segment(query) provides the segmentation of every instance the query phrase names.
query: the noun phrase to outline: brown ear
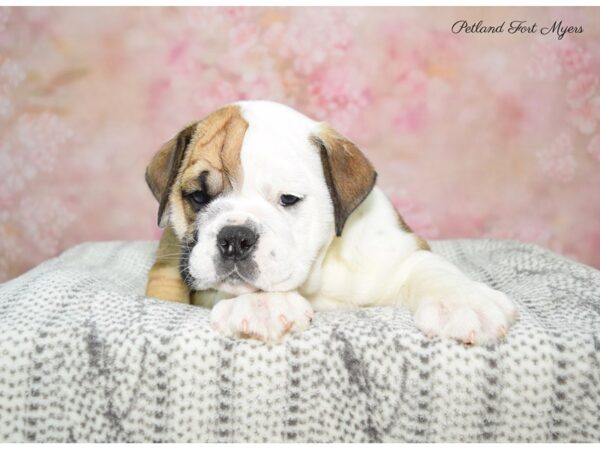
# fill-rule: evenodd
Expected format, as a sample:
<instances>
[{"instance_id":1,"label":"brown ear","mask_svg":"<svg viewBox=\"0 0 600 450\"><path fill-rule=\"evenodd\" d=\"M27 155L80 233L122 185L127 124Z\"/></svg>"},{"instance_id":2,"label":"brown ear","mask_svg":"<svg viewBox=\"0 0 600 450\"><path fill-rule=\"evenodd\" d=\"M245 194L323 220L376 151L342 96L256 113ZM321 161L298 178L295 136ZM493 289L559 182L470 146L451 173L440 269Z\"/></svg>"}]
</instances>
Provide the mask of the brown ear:
<instances>
[{"instance_id":1,"label":"brown ear","mask_svg":"<svg viewBox=\"0 0 600 450\"><path fill-rule=\"evenodd\" d=\"M356 145L346 138L327 126L323 126L322 132L312 138L314 143L318 146L325 178L331 197L334 208L335 225L336 235L341 236L344 225L349 216L362 202L373 189L377 175L372 165Z\"/></svg>"},{"instance_id":2,"label":"brown ear","mask_svg":"<svg viewBox=\"0 0 600 450\"><path fill-rule=\"evenodd\" d=\"M164 227L163 217L170 193L171 189L179 171L180 167L193 136L196 129L197 123L193 123L182 130L173 138L164 144L154 157L146 169L145 178L147 183L155 198L159 201L158 218L158 225Z\"/></svg>"}]
</instances>

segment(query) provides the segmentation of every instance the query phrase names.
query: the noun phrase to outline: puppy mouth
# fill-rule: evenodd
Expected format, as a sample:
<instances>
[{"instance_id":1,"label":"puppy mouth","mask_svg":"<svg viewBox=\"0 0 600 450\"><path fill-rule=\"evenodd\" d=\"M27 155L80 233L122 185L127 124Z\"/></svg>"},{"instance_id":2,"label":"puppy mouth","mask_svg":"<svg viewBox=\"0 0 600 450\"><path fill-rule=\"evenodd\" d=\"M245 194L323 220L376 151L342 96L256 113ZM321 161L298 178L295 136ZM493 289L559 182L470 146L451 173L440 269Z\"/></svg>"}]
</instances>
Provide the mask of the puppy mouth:
<instances>
[{"instance_id":1,"label":"puppy mouth","mask_svg":"<svg viewBox=\"0 0 600 450\"><path fill-rule=\"evenodd\" d=\"M235 266L233 270L232 270L217 283L216 288L217 290L221 290L237 295L259 292L269 291L268 288L257 286L253 281L249 279L240 272L238 268ZM282 279L273 284L273 286L278 286L292 278L292 274L290 273Z\"/></svg>"},{"instance_id":2,"label":"puppy mouth","mask_svg":"<svg viewBox=\"0 0 600 450\"><path fill-rule=\"evenodd\" d=\"M222 278L222 281L228 281L234 283L242 283L244 282L248 284L252 284L252 281L242 274L242 273L239 269L237 264L236 264L231 271Z\"/></svg>"},{"instance_id":3,"label":"puppy mouth","mask_svg":"<svg viewBox=\"0 0 600 450\"><path fill-rule=\"evenodd\" d=\"M217 286L217 288L235 294L251 293L260 291L261 289L254 285L252 281L242 274L235 264L234 267L230 272L223 276Z\"/></svg>"}]
</instances>

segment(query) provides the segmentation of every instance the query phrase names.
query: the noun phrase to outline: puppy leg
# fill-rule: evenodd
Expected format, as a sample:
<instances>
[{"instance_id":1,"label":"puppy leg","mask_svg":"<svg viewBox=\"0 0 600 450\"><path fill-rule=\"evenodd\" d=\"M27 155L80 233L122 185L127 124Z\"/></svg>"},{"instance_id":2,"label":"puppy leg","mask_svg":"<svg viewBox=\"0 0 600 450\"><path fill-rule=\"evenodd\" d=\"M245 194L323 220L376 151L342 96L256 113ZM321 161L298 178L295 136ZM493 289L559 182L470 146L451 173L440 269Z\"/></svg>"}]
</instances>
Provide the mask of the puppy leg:
<instances>
[{"instance_id":1,"label":"puppy leg","mask_svg":"<svg viewBox=\"0 0 600 450\"><path fill-rule=\"evenodd\" d=\"M231 337L256 339L269 343L281 342L288 333L299 332L307 329L313 316L313 310L309 302L296 292L261 292L242 295L234 298L220 301L213 307L210 316L212 326L222 335Z\"/></svg>"},{"instance_id":2,"label":"puppy leg","mask_svg":"<svg viewBox=\"0 0 600 450\"><path fill-rule=\"evenodd\" d=\"M145 294L148 297L152 297L182 303L190 303L190 291L188 287L181 277L179 269L180 255L180 244L172 229L169 226L163 233L160 241L155 263L150 270L148 276L148 281Z\"/></svg>"},{"instance_id":3,"label":"puppy leg","mask_svg":"<svg viewBox=\"0 0 600 450\"><path fill-rule=\"evenodd\" d=\"M428 251L417 251L411 255L402 263L401 272L403 280L403 298L414 315L416 325L428 336L437 335L456 339L470 345L492 342L506 334L509 326L516 319L517 313L514 303L504 294L482 283L471 280L454 265L439 255Z\"/></svg>"}]
</instances>

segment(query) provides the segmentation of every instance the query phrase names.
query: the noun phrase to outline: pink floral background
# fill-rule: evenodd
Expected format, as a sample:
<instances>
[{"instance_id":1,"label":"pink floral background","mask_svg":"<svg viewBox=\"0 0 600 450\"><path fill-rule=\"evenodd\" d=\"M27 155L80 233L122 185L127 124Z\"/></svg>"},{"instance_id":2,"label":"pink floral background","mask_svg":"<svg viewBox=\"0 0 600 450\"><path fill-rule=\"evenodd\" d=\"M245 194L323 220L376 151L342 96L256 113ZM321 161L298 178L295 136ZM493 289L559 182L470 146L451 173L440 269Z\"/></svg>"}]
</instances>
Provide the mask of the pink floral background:
<instances>
[{"instance_id":1,"label":"pink floral background","mask_svg":"<svg viewBox=\"0 0 600 450\"><path fill-rule=\"evenodd\" d=\"M378 169L380 183L411 226L428 238L507 238L536 243L600 268L600 8L181 8L0 8L0 280L8 279L82 241L118 239L157 239L161 232L155 225L156 204L144 182L144 167L160 145L186 123L229 101L256 98L278 100L329 122L360 145ZM555 34L451 34L450 27L458 19L496 24L517 19L550 26L554 20L583 27L585 32L558 39Z\"/></svg>"}]
</instances>

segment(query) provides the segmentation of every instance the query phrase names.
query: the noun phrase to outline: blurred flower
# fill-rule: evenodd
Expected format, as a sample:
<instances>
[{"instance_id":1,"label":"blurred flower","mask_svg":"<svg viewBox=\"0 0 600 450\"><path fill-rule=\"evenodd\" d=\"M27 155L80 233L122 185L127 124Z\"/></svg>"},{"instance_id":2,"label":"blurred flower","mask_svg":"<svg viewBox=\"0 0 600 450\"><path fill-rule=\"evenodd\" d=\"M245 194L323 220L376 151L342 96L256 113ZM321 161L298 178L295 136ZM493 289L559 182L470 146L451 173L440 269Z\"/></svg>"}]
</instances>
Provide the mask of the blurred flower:
<instances>
[{"instance_id":1,"label":"blurred flower","mask_svg":"<svg viewBox=\"0 0 600 450\"><path fill-rule=\"evenodd\" d=\"M5 139L0 151L0 198L14 196L25 187L28 181L32 179L40 173L53 171L59 153L73 134L72 130L68 127L64 121L48 112L40 114L23 114L17 118L15 126L5 131Z\"/></svg>"},{"instance_id":2,"label":"blurred flower","mask_svg":"<svg viewBox=\"0 0 600 450\"><path fill-rule=\"evenodd\" d=\"M529 76L535 79L542 80L553 80L562 74L562 67L560 59L555 47L550 43L538 40L531 45L528 60L526 64L526 69Z\"/></svg>"},{"instance_id":3,"label":"blurred flower","mask_svg":"<svg viewBox=\"0 0 600 450\"><path fill-rule=\"evenodd\" d=\"M593 157L599 162L600 162L600 134L596 134L589 142L587 149L588 153Z\"/></svg>"},{"instance_id":4,"label":"blurred flower","mask_svg":"<svg viewBox=\"0 0 600 450\"><path fill-rule=\"evenodd\" d=\"M352 67L344 67L338 65L316 72L308 78L308 89L315 116L325 118L343 133L349 133L352 129L354 136L365 130L361 126L360 120L364 111L368 106L370 101L369 90L367 86L363 81L359 71Z\"/></svg>"},{"instance_id":5,"label":"blurred flower","mask_svg":"<svg viewBox=\"0 0 600 450\"><path fill-rule=\"evenodd\" d=\"M580 107L594 94L598 81L598 77L591 74L580 74L568 81L567 88L567 101L571 107L575 108Z\"/></svg>"},{"instance_id":6,"label":"blurred flower","mask_svg":"<svg viewBox=\"0 0 600 450\"><path fill-rule=\"evenodd\" d=\"M11 13L11 8L9 7L4 6L0 6L0 32L3 32L5 29L9 20Z\"/></svg>"},{"instance_id":7,"label":"blurred flower","mask_svg":"<svg viewBox=\"0 0 600 450\"><path fill-rule=\"evenodd\" d=\"M551 145L537 152L538 162L543 173L560 182L567 182L572 180L577 166L576 160L573 154L573 146L571 138L566 132L562 132Z\"/></svg>"},{"instance_id":8,"label":"blurred flower","mask_svg":"<svg viewBox=\"0 0 600 450\"><path fill-rule=\"evenodd\" d=\"M395 116L393 120L394 125L402 132L417 133L422 129L426 122L426 113L425 104L421 102L413 105L408 105L401 109Z\"/></svg>"},{"instance_id":9,"label":"blurred flower","mask_svg":"<svg viewBox=\"0 0 600 450\"><path fill-rule=\"evenodd\" d=\"M0 66L0 82L5 83L9 87L15 87L19 85L24 79L26 74L20 64L10 59L5 59Z\"/></svg>"},{"instance_id":10,"label":"blurred flower","mask_svg":"<svg viewBox=\"0 0 600 450\"><path fill-rule=\"evenodd\" d=\"M16 88L21 84L25 77L25 73L19 64L7 57L0 65L0 116L8 117L13 112L15 107L13 102L16 95Z\"/></svg>"},{"instance_id":11,"label":"blurred flower","mask_svg":"<svg viewBox=\"0 0 600 450\"><path fill-rule=\"evenodd\" d=\"M591 111L598 120L600 120L600 95L598 95L589 100L589 104Z\"/></svg>"},{"instance_id":12,"label":"blurred flower","mask_svg":"<svg viewBox=\"0 0 600 450\"><path fill-rule=\"evenodd\" d=\"M309 75L326 62L331 61L343 56L353 44L354 33L349 21L350 10L336 8L298 8L295 13L270 23L263 36L264 41L275 54L290 60L293 70L301 75Z\"/></svg>"},{"instance_id":13,"label":"blurred flower","mask_svg":"<svg viewBox=\"0 0 600 450\"><path fill-rule=\"evenodd\" d=\"M18 266L31 266L40 261L55 255L61 250L61 245L64 241L65 232L74 219L74 215L61 200L37 191L22 197L18 204L9 211L0 211L0 233L3 237L0 241L0 279L14 274L12 264L18 263Z\"/></svg>"},{"instance_id":14,"label":"blurred flower","mask_svg":"<svg viewBox=\"0 0 600 450\"><path fill-rule=\"evenodd\" d=\"M589 135L593 133L596 129L597 120L595 112L590 103L576 109L571 112L571 121L574 126L583 134Z\"/></svg>"},{"instance_id":15,"label":"blurred flower","mask_svg":"<svg viewBox=\"0 0 600 450\"><path fill-rule=\"evenodd\" d=\"M569 41L566 41L564 46L559 51L559 57L562 65L568 73L576 73L588 68L591 60L591 53L579 46Z\"/></svg>"}]
</instances>

